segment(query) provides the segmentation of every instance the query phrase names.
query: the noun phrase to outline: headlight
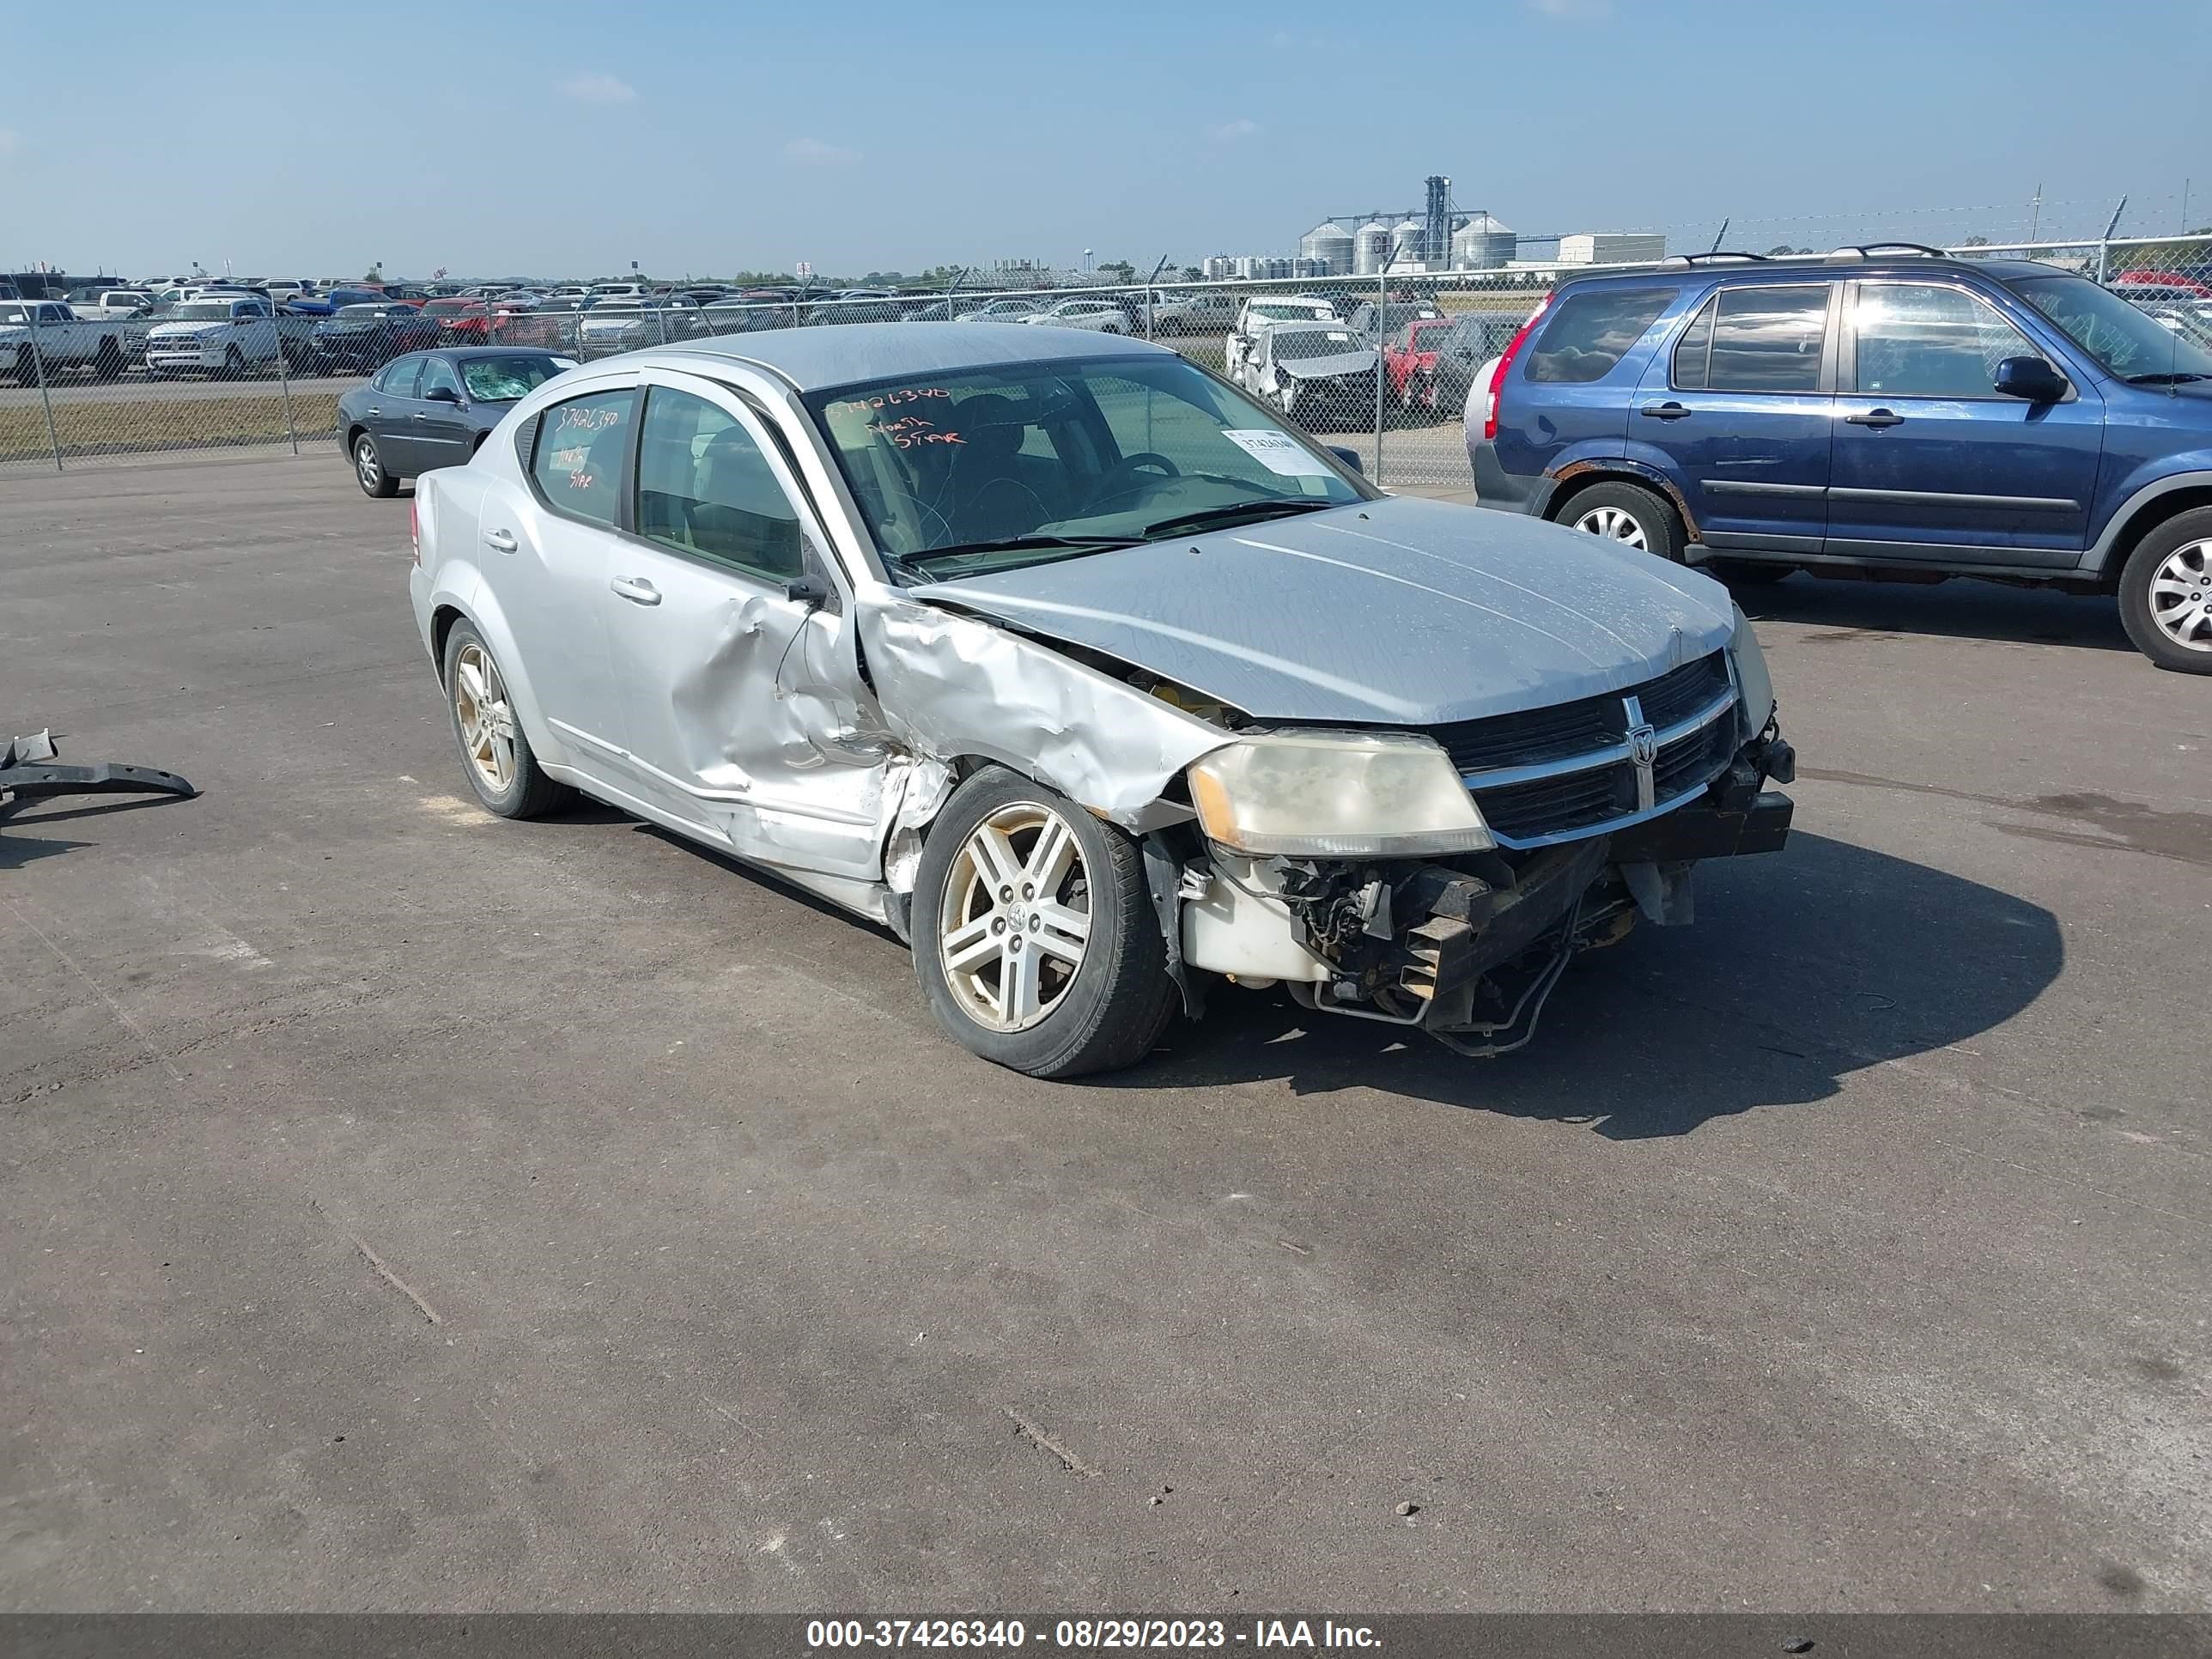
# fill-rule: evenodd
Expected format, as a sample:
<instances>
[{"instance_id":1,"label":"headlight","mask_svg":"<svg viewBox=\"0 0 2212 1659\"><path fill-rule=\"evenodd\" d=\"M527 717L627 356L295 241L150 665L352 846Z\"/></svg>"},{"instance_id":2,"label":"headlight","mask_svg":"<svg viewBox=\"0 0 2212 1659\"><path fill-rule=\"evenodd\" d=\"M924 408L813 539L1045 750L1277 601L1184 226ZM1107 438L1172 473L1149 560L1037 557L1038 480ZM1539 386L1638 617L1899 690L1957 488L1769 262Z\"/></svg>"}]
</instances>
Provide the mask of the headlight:
<instances>
[{"instance_id":1,"label":"headlight","mask_svg":"<svg viewBox=\"0 0 2212 1659\"><path fill-rule=\"evenodd\" d=\"M1764 728L1776 708L1770 675L1751 623L1739 605L1735 608L1735 627L1729 649L1735 666L1747 737L1755 738Z\"/></svg>"},{"instance_id":2,"label":"headlight","mask_svg":"<svg viewBox=\"0 0 2212 1659\"><path fill-rule=\"evenodd\" d=\"M1451 761L1442 749L1425 738L1396 735L1315 732L1265 734L1243 738L1196 762L1188 770L1192 798L1205 831L1212 841L1249 854L1332 857L1406 857L1485 850L1496 844Z\"/></svg>"}]
</instances>

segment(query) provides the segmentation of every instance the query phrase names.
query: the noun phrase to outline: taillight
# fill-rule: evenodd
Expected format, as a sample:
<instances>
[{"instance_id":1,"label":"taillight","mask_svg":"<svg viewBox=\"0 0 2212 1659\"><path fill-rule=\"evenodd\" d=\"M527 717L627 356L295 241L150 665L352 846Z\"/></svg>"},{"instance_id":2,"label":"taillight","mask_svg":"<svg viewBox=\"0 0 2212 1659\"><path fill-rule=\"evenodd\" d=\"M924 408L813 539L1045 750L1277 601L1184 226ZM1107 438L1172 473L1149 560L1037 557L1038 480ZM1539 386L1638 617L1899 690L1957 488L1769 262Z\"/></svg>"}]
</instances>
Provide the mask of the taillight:
<instances>
[{"instance_id":1,"label":"taillight","mask_svg":"<svg viewBox=\"0 0 2212 1659\"><path fill-rule=\"evenodd\" d=\"M414 499L410 500L410 534L412 563L419 568L422 562L418 504Z\"/></svg>"},{"instance_id":2,"label":"taillight","mask_svg":"<svg viewBox=\"0 0 2212 1659\"><path fill-rule=\"evenodd\" d=\"M1553 296L1547 294L1528 319L1511 338L1491 378L1486 394L1486 410L1482 436L1486 441L1495 440L1498 428L1498 391L1512 367L1519 352L1544 315Z\"/></svg>"}]
</instances>

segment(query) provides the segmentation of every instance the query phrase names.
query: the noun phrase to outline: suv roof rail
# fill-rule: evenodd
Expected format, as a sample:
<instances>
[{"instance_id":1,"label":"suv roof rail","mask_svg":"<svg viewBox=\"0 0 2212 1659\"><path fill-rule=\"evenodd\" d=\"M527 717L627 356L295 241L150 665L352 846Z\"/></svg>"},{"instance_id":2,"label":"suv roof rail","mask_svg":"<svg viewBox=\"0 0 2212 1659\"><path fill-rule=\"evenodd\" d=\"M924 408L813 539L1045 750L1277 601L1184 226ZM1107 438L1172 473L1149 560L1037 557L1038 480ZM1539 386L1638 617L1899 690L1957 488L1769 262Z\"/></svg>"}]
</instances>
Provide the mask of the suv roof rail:
<instances>
[{"instance_id":1,"label":"suv roof rail","mask_svg":"<svg viewBox=\"0 0 2212 1659\"><path fill-rule=\"evenodd\" d=\"M1769 256L1754 252L1741 251L1714 250L1702 253L1670 255L1659 261L1662 267L1692 267L1710 263L1738 262L1769 263Z\"/></svg>"},{"instance_id":2,"label":"suv roof rail","mask_svg":"<svg viewBox=\"0 0 2212 1659\"><path fill-rule=\"evenodd\" d=\"M1863 245L1847 245L1837 247L1826 256L1830 260L1844 261L1868 258L1886 252L1906 252L1929 257L1945 258L1951 257L1948 250L1911 241L1891 240Z\"/></svg>"}]
</instances>

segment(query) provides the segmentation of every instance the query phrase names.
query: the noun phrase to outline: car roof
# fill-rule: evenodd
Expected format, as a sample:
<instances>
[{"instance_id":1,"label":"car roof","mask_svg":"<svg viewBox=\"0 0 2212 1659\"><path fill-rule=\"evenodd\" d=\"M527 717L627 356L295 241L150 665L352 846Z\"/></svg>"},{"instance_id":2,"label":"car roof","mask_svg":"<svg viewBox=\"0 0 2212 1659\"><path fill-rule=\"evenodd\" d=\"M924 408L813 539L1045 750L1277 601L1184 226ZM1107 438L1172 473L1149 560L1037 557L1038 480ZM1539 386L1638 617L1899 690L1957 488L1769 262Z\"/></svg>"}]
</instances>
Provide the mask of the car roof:
<instances>
[{"instance_id":1,"label":"car roof","mask_svg":"<svg viewBox=\"0 0 2212 1659\"><path fill-rule=\"evenodd\" d=\"M1166 347L1101 331L1042 326L1000 331L967 328L956 322L868 322L830 327L781 329L655 348L634 357L672 359L667 365L696 372L691 359L710 357L765 367L803 392L870 380L1040 361L1176 356Z\"/></svg>"},{"instance_id":2,"label":"car roof","mask_svg":"<svg viewBox=\"0 0 2212 1659\"><path fill-rule=\"evenodd\" d=\"M1599 282L1647 283L1655 279L1708 278L1716 281L1745 277L1820 277L1977 273L1997 282L2080 274L2065 266L2033 260L1963 258L1918 253L1860 254L1850 249L1826 254L1739 258L1696 256L1628 270L1597 271L1586 276L1561 274L1559 290Z\"/></svg>"},{"instance_id":3,"label":"car roof","mask_svg":"<svg viewBox=\"0 0 2212 1659\"><path fill-rule=\"evenodd\" d=\"M1306 320L1287 319L1268 323L1266 331L1279 335L1309 332L1341 332L1351 335L1353 331L1349 324L1342 321Z\"/></svg>"}]
</instances>

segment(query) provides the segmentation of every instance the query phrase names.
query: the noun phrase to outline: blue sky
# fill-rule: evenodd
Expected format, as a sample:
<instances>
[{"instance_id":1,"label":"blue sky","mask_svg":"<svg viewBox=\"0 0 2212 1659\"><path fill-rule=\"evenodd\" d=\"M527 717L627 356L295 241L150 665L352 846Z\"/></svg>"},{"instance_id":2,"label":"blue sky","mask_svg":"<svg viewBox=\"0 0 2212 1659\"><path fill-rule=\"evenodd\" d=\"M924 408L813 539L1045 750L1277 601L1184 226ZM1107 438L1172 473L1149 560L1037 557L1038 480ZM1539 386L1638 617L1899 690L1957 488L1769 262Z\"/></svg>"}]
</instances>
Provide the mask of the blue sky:
<instances>
[{"instance_id":1,"label":"blue sky","mask_svg":"<svg viewBox=\"0 0 2212 1659\"><path fill-rule=\"evenodd\" d=\"M2197 95L2212 55L2212 5L2146 0L2133 3L1707 3L1705 0L1398 0L1389 7L1209 0L785 5L623 0L514 5L101 0L101 4L0 5L1 58L0 94L0 269L36 260L138 274L201 262L268 275L428 272L707 272L812 263L841 273L1007 258L1193 260L1210 252L1285 251L1325 212L1413 204L1428 172L1449 174L1459 206L1490 209L1522 232L1652 228L1704 237L1734 214L1731 245L1820 244L1883 233L1931 239L2021 234L2039 183L2046 230L2094 231L2123 192L2133 198L2124 229L2172 231L2189 177L2192 224L2212 223L2212 163Z\"/></svg>"}]
</instances>

